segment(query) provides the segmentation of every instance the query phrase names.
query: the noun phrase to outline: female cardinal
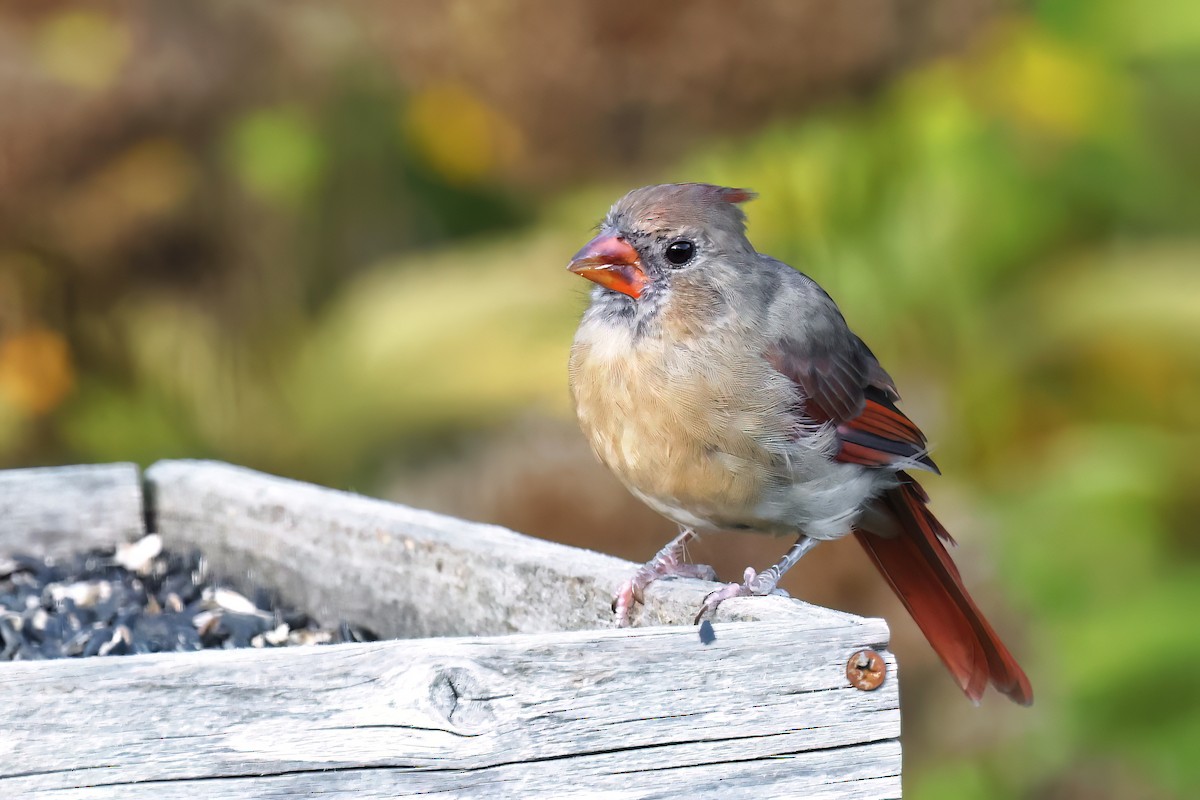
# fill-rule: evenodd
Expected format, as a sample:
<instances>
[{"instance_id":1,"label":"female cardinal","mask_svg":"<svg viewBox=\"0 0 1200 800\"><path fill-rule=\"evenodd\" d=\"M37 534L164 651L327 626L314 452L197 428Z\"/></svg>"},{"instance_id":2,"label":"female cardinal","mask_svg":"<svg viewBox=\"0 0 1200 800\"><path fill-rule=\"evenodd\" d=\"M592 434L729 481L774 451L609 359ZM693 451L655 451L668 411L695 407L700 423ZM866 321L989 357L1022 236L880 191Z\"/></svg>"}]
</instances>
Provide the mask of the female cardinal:
<instances>
[{"instance_id":1,"label":"female cardinal","mask_svg":"<svg viewBox=\"0 0 1200 800\"><path fill-rule=\"evenodd\" d=\"M574 256L568 269L597 284L573 342L569 378L579 421L596 454L636 497L680 525L681 533L619 590L613 605L621 625L649 582L666 575L710 576L712 570L682 563L684 545L700 530L749 530L798 536L796 543L776 566L709 594L697 618L731 596L771 594L783 573L818 542L853 534L891 585L967 696L977 703L989 682L1019 704L1032 703L1031 683L968 594L945 546L954 541L926 507L928 497L908 470L939 471L928 455L924 434L897 408L895 383L847 323L829 295L809 277L757 251L745 236L745 219L739 204L755 196L749 191L703 184L649 186L628 193L611 208L597 235Z\"/></svg>"}]
</instances>

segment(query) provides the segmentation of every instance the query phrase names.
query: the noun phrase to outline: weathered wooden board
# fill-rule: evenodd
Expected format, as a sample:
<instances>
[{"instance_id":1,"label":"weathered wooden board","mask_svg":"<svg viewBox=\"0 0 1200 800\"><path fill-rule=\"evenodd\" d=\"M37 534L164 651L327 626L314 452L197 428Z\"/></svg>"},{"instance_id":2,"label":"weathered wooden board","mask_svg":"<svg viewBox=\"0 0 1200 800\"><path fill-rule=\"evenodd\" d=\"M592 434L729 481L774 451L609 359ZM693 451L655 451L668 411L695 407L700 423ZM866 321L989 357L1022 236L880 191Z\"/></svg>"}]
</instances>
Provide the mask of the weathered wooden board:
<instances>
[{"instance_id":1,"label":"weathered wooden board","mask_svg":"<svg viewBox=\"0 0 1200 800\"><path fill-rule=\"evenodd\" d=\"M170 548L199 547L217 572L237 583L274 586L287 602L316 613L325 623L348 618L392 637L492 636L488 638L423 638L359 645L0 664L0 704L6 720L0 742L0 797L108 798L393 797L413 796L614 798L769 797L883 798L900 796L899 692L885 624L778 597L731 600L720 609L716 642L703 646L694 626L611 631L610 596L636 565L499 529L212 462L159 462L146 475L148 518ZM135 538L145 530L139 476L131 465L0 473L0 549L46 552ZM711 584L670 579L652 586L638 624L688 623ZM885 652L890 676L878 692L859 692L845 679L845 661L863 646Z\"/></svg>"},{"instance_id":2,"label":"weathered wooden board","mask_svg":"<svg viewBox=\"0 0 1200 800\"><path fill-rule=\"evenodd\" d=\"M808 624L753 623L717 624L715 642L703 646L692 626L459 639L408 640L355 645L9 664L0 669L0 708L4 708L4 734L0 739L0 796L30 798L261 798L319 794L326 797L654 798L891 798L900 796L899 711L894 659L888 653L889 678L873 693L849 688L844 672L846 660L857 648L881 646L889 634L882 621L832 626L810 617Z\"/></svg>"},{"instance_id":3,"label":"weathered wooden board","mask_svg":"<svg viewBox=\"0 0 1200 800\"><path fill-rule=\"evenodd\" d=\"M132 540L144 534L143 498L139 474L136 465L125 463L7 470L0 471L0 554L23 553L41 556Z\"/></svg>"},{"instance_id":4,"label":"weathered wooden board","mask_svg":"<svg viewBox=\"0 0 1200 800\"><path fill-rule=\"evenodd\" d=\"M194 546L204 551L214 570L236 584L263 584L275 587L289 604L303 608L327 624L348 618L390 638L544 632L603 628L612 625L611 601L615 588L638 567L619 559L518 534L508 530L280 478L221 463L196 461L164 461L151 466L145 474L157 529L169 547ZM721 606L717 620L770 620L837 625L859 625L861 618L781 597L732 599ZM664 580L649 587L647 607L634 616L635 625L688 624L713 584L694 580Z\"/></svg>"}]
</instances>

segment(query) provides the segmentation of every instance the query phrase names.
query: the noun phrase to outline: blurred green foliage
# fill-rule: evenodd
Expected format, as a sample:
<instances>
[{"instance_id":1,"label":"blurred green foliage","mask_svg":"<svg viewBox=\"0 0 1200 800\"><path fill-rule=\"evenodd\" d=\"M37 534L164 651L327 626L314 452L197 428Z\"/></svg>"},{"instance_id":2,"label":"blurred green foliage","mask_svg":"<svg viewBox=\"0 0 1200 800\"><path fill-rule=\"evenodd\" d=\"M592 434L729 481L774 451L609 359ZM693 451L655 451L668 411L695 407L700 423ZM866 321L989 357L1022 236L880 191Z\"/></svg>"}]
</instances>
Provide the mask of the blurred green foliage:
<instances>
[{"instance_id":1,"label":"blurred green foliage","mask_svg":"<svg viewBox=\"0 0 1200 800\"><path fill-rule=\"evenodd\" d=\"M306 202L320 182L325 160L323 143L311 123L298 108L273 108L253 111L237 121L230 131L228 150L232 169L248 189L266 201L282 204Z\"/></svg>"},{"instance_id":2,"label":"blurred green foliage","mask_svg":"<svg viewBox=\"0 0 1200 800\"><path fill-rule=\"evenodd\" d=\"M1083 758L1129 763L1134 772L1176 796L1192 796L1200 779L1200 689L1186 666L1200 660L1200 579L1196 447L1200 442L1200 212L1200 126L1200 32L1181 5L1147 26L1142 7L1130 18L1121 4L1049 4L1040 16L998 25L968 58L933 65L902 81L878 101L769 131L749 145L725 147L680 171L723 182L748 183L765 198L751 214L756 243L819 276L882 359L905 376L926 376L939 395L915 415L926 422L951 475L970 475L977 512L1000 539L991 549L1006 586L1028 615L1040 726L986 755L924 767L910 784L918 797L1117 796L1115 786L1094 786L1071 768Z\"/></svg>"},{"instance_id":3,"label":"blurred green foliage","mask_svg":"<svg viewBox=\"0 0 1200 800\"><path fill-rule=\"evenodd\" d=\"M541 199L502 175L523 148L519 126L460 86L438 84L412 96L381 90L368 71L350 70L319 104L252 106L228 117L212 151L190 154L153 141L124 163L140 190L124 195L130 215L176 206L250 216L252 236L233 257L262 268L235 273L222 311L201 280L182 292L147 279L117 301L111 316L74 320L77 374L42 331L9 336L0 366L0 450L7 458L85 461L211 456L330 484L369 487L397 460L417 462L463 432L496 429L530 413L566 418L565 354L586 289L561 268L611 201L633 184L700 179L756 189L762 197L747 209L755 244L820 279L899 382L909 411L932 436L947 476L932 489L962 496L971 524L961 537L989 553L997 582L1027 622L1021 652L1039 697L1033 710L983 709L1001 722L963 746L950 723L907 754L908 797L1191 797L1200 783L1200 688L1189 672L1200 659L1200 492L1200 217L1200 10L1188 3L1059 0L993 22L965 53L926 64L871 95L838 101L802 119L777 120L749 136L716 141L661 167ZM90 17L62 21L47 37L82 30L109 60L128 44ZM54 69L84 77L58 39L51 39ZM42 268L9 255L5 270L28 277Z\"/></svg>"}]
</instances>

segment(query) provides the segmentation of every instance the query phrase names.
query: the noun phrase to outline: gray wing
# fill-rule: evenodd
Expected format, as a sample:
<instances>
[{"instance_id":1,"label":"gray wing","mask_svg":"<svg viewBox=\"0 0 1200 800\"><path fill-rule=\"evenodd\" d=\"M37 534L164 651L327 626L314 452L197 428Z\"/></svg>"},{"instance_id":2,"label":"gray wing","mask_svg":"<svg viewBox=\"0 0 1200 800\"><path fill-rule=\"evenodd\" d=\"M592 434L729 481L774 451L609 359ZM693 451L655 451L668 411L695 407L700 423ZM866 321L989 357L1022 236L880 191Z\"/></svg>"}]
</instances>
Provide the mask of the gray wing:
<instances>
[{"instance_id":1,"label":"gray wing","mask_svg":"<svg viewBox=\"0 0 1200 800\"><path fill-rule=\"evenodd\" d=\"M850 330L832 298L811 279L796 273L804 281L794 319L784 321L783 330L764 355L774 368L797 384L804 399L800 411L807 420L834 423L840 444L837 460L869 466L893 466L918 467L937 472L937 467L927 454L927 441L921 430L896 407L899 397L893 381L864 342Z\"/></svg>"}]
</instances>

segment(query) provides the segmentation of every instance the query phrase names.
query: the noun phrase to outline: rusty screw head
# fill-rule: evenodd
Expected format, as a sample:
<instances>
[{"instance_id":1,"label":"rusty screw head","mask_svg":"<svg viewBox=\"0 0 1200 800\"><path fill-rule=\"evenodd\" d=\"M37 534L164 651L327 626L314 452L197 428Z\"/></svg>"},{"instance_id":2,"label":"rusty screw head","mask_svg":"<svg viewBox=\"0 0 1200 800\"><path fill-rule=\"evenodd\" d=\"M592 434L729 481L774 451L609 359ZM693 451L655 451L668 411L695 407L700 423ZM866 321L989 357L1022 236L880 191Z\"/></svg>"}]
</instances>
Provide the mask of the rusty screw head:
<instances>
[{"instance_id":1,"label":"rusty screw head","mask_svg":"<svg viewBox=\"0 0 1200 800\"><path fill-rule=\"evenodd\" d=\"M872 691L881 686L886 676L887 668L884 659L876 651L865 649L856 652L850 656L846 666L846 676L852 686L863 691Z\"/></svg>"}]
</instances>

